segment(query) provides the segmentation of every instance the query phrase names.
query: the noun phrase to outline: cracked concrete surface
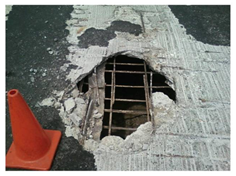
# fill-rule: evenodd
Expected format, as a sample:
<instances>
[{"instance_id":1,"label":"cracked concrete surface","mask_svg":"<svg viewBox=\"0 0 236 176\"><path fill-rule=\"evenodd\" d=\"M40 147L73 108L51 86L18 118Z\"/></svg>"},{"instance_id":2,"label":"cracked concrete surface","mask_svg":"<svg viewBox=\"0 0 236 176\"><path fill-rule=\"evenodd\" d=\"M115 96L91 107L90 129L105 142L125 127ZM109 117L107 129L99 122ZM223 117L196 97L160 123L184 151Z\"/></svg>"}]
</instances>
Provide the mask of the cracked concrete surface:
<instances>
[{"instance_id":1,"label":"cracked concrete surface","mask_svg":"<svg viewBox=\"0 0 236 176\"><path fill-rule=\"evenodd\" d=\"M195 40L191 35L187 35L185 28L181 25L168 6L74 6L74 10L71 14L71 19L67 22L69 33L67 39L71 45L68 49L70 53L67 57L68 62L60 69L66 69L71 65L78 66L71 69L66 78L71 84L66 88L61 87L56 94L52 94L52 98L41 102L52 104L51 99L55 99L54 105L60 112L60 116L66 127L66 135L78 139L82 136L76 122L83 111L78 111L78 117L71 116L71 111L80 106L81 102L76 106L75 99L72 94L67 94L64 103L59 102L64 98L58 95L62 90L64 96L69 89L76 87L76 83L90 73L110 56L119 54L137 57L146 61L152 69L166 76L169 80L169 84L176 92L176 103L165 101L166 97L159 93L154 93L152 100L154 108L155 124L154 129L150 122L140 125L139 129L124 140L116 136L108 136L99 141L91 139L85 140L84 148L94 153L95 163L98 170L230 170L230 47L209 45ZM104 30L115 20L127 21L142 26L142 33L138 36L125 32L116 31L116 37L108 41L108 46L91 45L87 48L79 48L79 36L83 35L86 29L93 28ZM162 103L166 106L161 107Z\"/></svg>"}]
</instances>

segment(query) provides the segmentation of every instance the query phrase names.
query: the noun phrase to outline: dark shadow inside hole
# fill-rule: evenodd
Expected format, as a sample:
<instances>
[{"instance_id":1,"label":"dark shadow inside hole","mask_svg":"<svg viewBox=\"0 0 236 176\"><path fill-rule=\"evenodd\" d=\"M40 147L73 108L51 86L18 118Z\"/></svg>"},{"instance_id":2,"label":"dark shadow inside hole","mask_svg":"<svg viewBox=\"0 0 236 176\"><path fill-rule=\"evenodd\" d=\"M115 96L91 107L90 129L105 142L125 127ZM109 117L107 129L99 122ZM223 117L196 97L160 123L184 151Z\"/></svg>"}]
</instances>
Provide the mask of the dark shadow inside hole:
<instances>
[{"instance_id":1,"label":"dark shadow inside hole","mask_svg":"<svg viewBox=\"0 0 236 176\"><path fill-rule=\"evenodd\" d=\"M86 76L86 77L82 79L82 80L77 83L77 87L80 92L86 93L89 89L88 80L88 76Z\"/></svg>"},{"instance_id":2,"label":"dark shadow inside hole","mask_svg":"<svg viewBox=\"0 0 236 176\"><path fill-rule=\"evenodd\" d=\"M124 55L117 55L119 56L115 56L108 59L107 62L109 62L113 63L114 58L116 58L116 63L143 63L143 60L137 58L131 57Z\"/></svg>"},{"instance_id":3,"label":"dark shadow inside hole","mask_svg":"<svg viewBox=\"0 0 236 176\"><path fill-rule=\"evenodd\" d=\"M175 102L176 102L176 92L165 82L167 81L166 77L160 74L153 72L152 86L167 86L170 88L154 88L152 89L152 93L157 92L161 92L165 94L171 99ZM150 86L150 74L148 74L148 83Z\"/></svg>"}]
</instances>

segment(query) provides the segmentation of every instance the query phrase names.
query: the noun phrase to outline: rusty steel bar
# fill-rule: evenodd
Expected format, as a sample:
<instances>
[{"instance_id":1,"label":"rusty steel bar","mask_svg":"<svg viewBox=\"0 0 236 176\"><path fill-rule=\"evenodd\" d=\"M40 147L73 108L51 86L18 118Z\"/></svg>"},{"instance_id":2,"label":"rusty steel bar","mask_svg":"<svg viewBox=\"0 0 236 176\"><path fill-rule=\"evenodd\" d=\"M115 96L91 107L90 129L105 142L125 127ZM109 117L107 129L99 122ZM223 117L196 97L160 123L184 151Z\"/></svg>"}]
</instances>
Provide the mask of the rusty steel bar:
<instances>
[{"instance_id":1,"label":"rusty steel bar","mask_svg":"<svg viewBox=\"0 0 236 176\"><path fill-rule=\"evenodd\" d=\"M113 127L115 126L111 127L111 129L122 130L136 131L137 129L138 128L133 128L119 127ZM104 129L109 129L109 126L103 126Z\"/></svg>"},{"instance_id":2,"label":"rusty steel bar","mask_svg":"<svg viewBox=\"0 0 236 176\"><path fill-rule=\"evenodd\" d=\"M125 85L116 85L116 87L123 88L143 88L145 86L139 86ZM112 85L110 84L106 84L107 87L110 87Z\"/></svg>"},{"instance_id":3,"label":"rusty steel bar","mask_svg":"<svg viewBox=\"0 0 236 176\"><path fill-rule=\"evenodd\" d=\"M149 97L148 84L147 77L148 79L147 75L146 64L144 60L144 65L145 75L143 75L144 87L145 95L146 103L147 117L147 121L150 121L149 106Z\"/></svg>"},{"instance_id":4,"label":"rusty steel bar","mask_svg":"<svg viewBox=\"0 0 236 176\"><path fill-rule=\"evenodd\" d=\"M150 93L154 92L151 90L153 90L152 81L153 77L153 73L151 71L150 78Z\"/></svg>"},{"instance_id":5,"label":"rusty steel bar","mask_svg":"<svg viewBox=\"0 0 236 176\"><path fill-rule=\"evenodd\" d=\"M152 96L153 88L152 84L153 78L153 74L151 71L150 78L150 100L149 98L150 102L149 100L150 106L150 111L151 121L154 128L154 126L153 111ZM170 88L169 85L168 87Z\"/></svg>"},{"instance_id":6,"label":"rusty steel bar","mask_svg":"<svg viewBox=\"0 0 236 176\"><path fill-rule=\"evenodd\" d=\"M120 70L115 70L117 71L109 70L105 70L105 72L109 72L114 73L112 72L121 73L135 74L145 74L145 72L141 71L134 71ZM147 72L147 74L150 74L150 72Z\"/></svg>"},{"instance_id":7,"label":"rusty steel bar","mask_svg":"<svg viewBox=\"0 0 236 176\"><path fill-rule=\"evenodd\" d=\"M148 98L147 91L146 89L148 88L144 87L145 94L146 106L147 117L147 121L151 121L148 119L150 119L149 114L149 108L148 100L147 96ZM143 75L143 80L145 85L146 84L145 79L145 75Z\"/></svg>"},{"instance_id":8,"label":"rusty steel bar","mask_svg":"<svg viewBox=\"0 0 236 176\"><path fill-rule=\"evenodd\" d=\"M112 115L113 109L112 111L113 106L113 102L114 94L113 96L114 92L114 77L115 71L114 73L115 69L115 60L114 58L113 67L112 78L111 83L112 87L111 88L111 96L110 107L109 122L108 136L112 135L111 134L112 119Z\"/></svg>"},{"instance_id":9,"label":"rusty steel bar","mask_svg":"<svg viewBox=\"0 0 236 176\"><path fill-rule=\"evenodd\" d=\"M143 64L141 63L116 63L116 65L124 65L137 66L143 66ZM107 64L112 65L114 63L107 62Z\"/></svg>"},{"instance_id":10,"label":"rusty steel bar","mask_svg":"<svg viewBox=\"0 0 236 176\"><path fill-rule=\"evenodd\" d=\"M113 99L112 104L114 104L115 100L115 94L116 90L115 92L116 84L116 73L115 75L116 68L116 64L115 66L116 62L116 58L114 58L114 64L113 69L114 73L113 71L114 74L113 87L114 85L113 90Z\"/></svg>"},{"instance_id":11,"label":"rusty steel bar","mask_svg":"<svg viewBox=\"0 0 236 176\"><path fill-rule=\"evenodd\" d=\"M88 119L91 115L92 112L91 112L93 104L93 100L89 99L89 103L87 109L86 113L87 112L84 122L83 129L83 130L82 134L85 135L86 133L87 127Z\"/></svg>"},{"instance_id":12,"label":"rusty steel bar","mask_svg":"<svg viewBox=\"0 0 236 176\"><path fill-rule=\"evenodd\" d=\"M116 98L115 101L119 101L128 102L147 102L145 100L141 100L131 99L122 99ZM105 100L111 100L111 98L105 98Z\"/></svg>"},{"instance_id":13,"label":"rusty steel bar","mask_svg":"<svg viewBox=\"0 0 236 176\"><path fill-rule=\"evenodd\" d=\"M112 110L108 109L104 109L104 112L116 113L129 114L145 115L148 113L145 111L130 110L113 110L115 109Z\"/></svg>"},{"instance_id":14,"label":"rusty steel bar","mask_svg":"<svg viewBox=\"0 0 236 176\"><path fill-rule=\"evenodd\" d=\"M116 87L123 88L144 88L144 86L139 86L125 85L116 85ZM158 89L167 88L172 88L169 86L152 86L152 88ZM113 85L109 84L106 84L107 87L111 87Z\"/></svg>"}]
</instances>

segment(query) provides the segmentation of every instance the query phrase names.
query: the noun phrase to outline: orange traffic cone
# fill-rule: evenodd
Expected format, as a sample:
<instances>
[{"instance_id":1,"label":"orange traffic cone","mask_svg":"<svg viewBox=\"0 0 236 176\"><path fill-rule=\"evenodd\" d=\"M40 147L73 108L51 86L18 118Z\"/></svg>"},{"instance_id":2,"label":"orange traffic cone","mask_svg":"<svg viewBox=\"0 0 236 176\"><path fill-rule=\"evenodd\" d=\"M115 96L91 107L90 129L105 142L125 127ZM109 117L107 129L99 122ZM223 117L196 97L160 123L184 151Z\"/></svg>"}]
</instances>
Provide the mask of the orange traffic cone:
<instances>
[{"instance_id":1,"label":"orange traffic cone","mask_svg":"<svg viewBox=\"0 0 236 176\"><path fill-rule=\"evenodd\" d=\"M8 92L8 100L10 115L13 138L13 141L8 152L6 156L6 167L13 168L18 168L36 170L49 170L51 166L55 153L61 137L61 132L53 130L43 130L25 101L20 93L17 89L13 89Z\"/></svg>"}]
</instances>

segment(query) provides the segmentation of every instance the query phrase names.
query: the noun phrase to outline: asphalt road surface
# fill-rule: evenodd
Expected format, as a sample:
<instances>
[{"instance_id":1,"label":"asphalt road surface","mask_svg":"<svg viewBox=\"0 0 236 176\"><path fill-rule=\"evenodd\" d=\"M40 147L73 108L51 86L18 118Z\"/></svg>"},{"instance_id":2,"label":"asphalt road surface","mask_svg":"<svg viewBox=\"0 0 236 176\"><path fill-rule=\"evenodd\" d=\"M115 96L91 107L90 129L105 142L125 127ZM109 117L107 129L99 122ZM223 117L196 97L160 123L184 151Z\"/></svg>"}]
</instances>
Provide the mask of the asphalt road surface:
<instances>
[{"instance_id":1,"label":"asphalt road surface","mask_svg":"<svg viewBox=\"0 0 236 176\"><path fill-rule=\"evenodd\" d=\"M35 106L37 102L42 100L50 96L53 90L59 87L67 87L68 83L65 79L64 73L58 69L66 62L66 56L68 52L67 48L69 45L66 39L67 33L65 21L70 18L70 14L73 10L73 6L13 6L12 10L8 16L8 21L6 21L6 91L15 88L19 90L28 104L41 125L45 129L52 129L62 131L62 138L57 151L51 170L96 170L94 162L93 154L86 151L79 145L78 141L71 137L68 138L64 136L65 128L60 118L56 109L52 107L39 107ZM181 23L187 29L187 33L192 35L198 40L207 43L217 45L230 45L230 6L169 6ZM12 142L12 137L9 113L6 96L6 154ZM5 169L8 170L20 170L18 169ZM69 73L70 67L67 71Z\"/></svg>"}]
</instances>

